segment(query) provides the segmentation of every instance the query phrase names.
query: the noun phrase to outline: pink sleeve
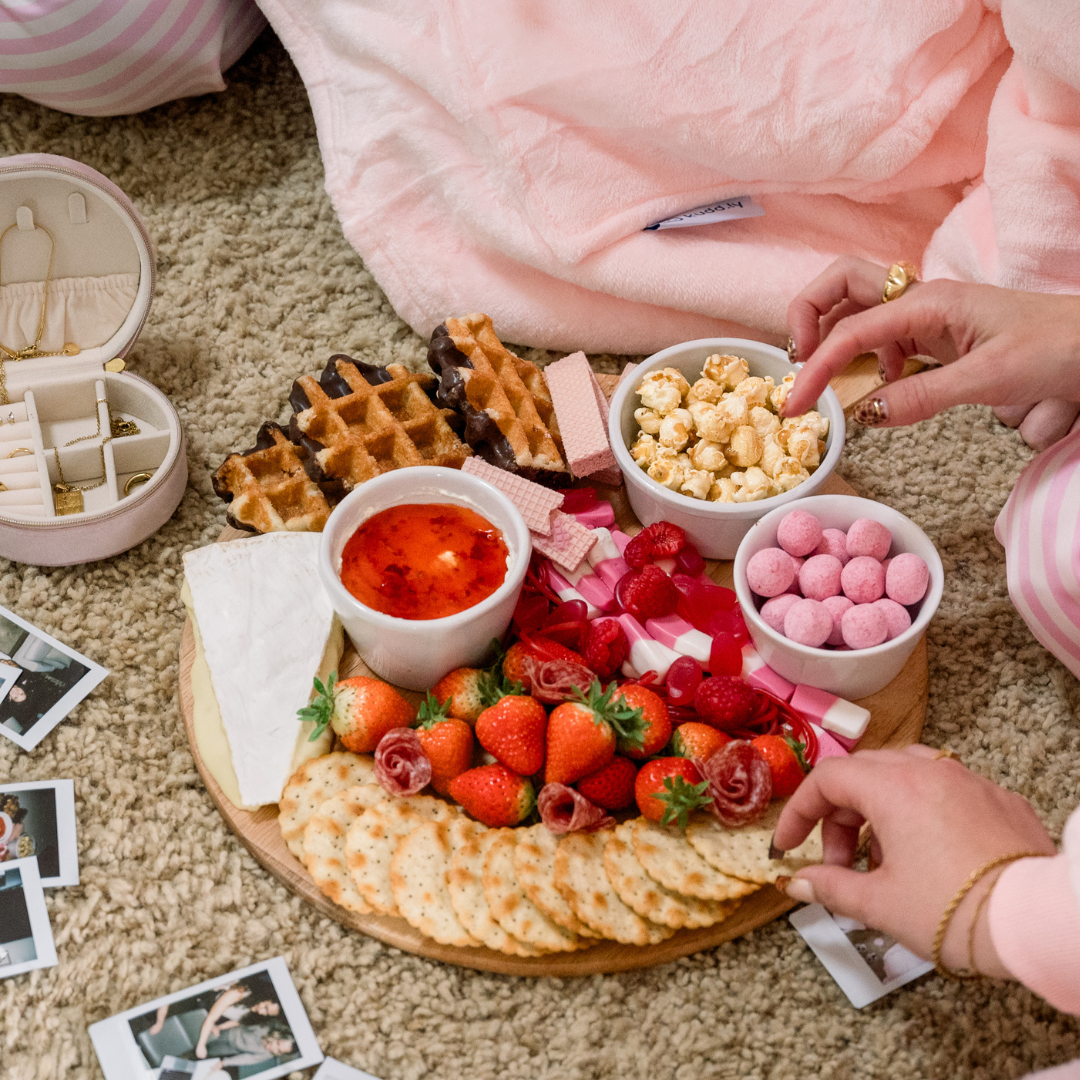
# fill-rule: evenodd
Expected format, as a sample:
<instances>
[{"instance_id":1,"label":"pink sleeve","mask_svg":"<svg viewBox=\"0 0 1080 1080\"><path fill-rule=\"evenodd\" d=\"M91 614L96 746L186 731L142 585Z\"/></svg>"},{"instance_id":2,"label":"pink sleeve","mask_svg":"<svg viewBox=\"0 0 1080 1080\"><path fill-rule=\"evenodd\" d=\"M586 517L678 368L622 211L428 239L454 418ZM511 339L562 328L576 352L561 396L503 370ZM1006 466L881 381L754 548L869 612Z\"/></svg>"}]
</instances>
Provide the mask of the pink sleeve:
<instances>
[{"instance_id":1,"label":"pink sleeve","mask_svg":"<svg viewBox=\"0 0 1080 1080\"><path fill-rule=\"evenodd\" d=\"M1074 812L1066 827L1062 853L1055 857L1022 859L1006 868L997 882L988 905L989 926L993 942L1003 963L1015 977L1058 1009L1080 1015L1080 878L1080 812Z\"/></svg>"}]
</instances>

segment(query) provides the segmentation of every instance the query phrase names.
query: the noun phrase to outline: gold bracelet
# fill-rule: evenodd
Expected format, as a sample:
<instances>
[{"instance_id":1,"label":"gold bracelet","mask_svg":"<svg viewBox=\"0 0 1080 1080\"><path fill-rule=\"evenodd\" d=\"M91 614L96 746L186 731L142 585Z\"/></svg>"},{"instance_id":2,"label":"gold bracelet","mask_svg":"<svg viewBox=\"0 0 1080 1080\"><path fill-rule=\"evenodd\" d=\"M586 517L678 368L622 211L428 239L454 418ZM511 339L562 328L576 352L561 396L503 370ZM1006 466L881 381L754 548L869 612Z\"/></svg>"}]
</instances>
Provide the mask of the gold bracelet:
<instances>
[{"instance_id":1,"label":"gold bracelet","mask_svg":"<svg viewBox=\"0 0 1080 1080\"><path fill-rule=\"evenodd\" d=\"M961 981L976 979L981 977L976 968L967 973L950 970L942 963L941 952L944 940L952 918L963 900L973 887L987 874L998 867L1007 863L1030 857L1046 857L1040 852L1021 852L997 856L973 872L961 886L947 906L941 918L933 941L931 959L938 974L946 978ZM969 953L973 947L974 935L969 933ZM973 957L969 957L969 961L973 961Z\"/></svg>"}]
</instances>

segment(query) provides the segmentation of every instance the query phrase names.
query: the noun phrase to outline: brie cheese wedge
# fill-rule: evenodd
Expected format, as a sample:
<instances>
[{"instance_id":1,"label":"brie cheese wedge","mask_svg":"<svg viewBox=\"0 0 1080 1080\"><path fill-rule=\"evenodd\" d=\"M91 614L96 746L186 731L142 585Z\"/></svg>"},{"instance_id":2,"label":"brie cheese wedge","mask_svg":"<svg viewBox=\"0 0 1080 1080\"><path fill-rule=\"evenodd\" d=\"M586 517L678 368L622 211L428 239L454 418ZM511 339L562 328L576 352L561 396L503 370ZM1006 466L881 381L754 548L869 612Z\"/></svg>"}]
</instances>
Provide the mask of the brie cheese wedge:
<instances>
[{"instance_id":1,"label":"brie cheese wedge","mask_svg":"<svg viewBox=\"0 0 1080 1080\"><path fill-rule=\"evenodd\" d=\"M313 698L313 677L325 678L340 663L344 634L318 577L319 534L276 532L257 537L204 547L184 555L186 581L182 596L194 621L197 649L192 674L196 737L201 756L229 800L246 809L277 802L289 777L304 760L329 752L334 734L328 729L316 742L308 742L314 724L297 720L297 712Z\"/></svg>"}]
</instances>

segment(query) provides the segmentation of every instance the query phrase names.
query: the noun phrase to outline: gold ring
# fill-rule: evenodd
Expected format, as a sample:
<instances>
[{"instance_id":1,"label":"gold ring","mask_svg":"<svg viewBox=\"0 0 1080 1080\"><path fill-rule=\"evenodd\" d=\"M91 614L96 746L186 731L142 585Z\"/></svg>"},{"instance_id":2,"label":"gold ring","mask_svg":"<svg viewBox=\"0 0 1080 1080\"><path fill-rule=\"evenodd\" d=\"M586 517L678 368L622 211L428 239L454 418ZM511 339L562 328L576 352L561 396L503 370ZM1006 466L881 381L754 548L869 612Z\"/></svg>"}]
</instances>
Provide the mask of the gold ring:
<instances>
[{"instance_id":1,"label":"gold ring","mask_svg":"<svg viewBox=\"0 0 1080 1080\"><path fill-rule=\"evenodd\" d=\"M955 752L948 748L943 748L936 753L933 759L935 761L945 759L960 761L960 756Z\"/></svg>"},{"instance_id":2,"label":"gold ring","mask_svg":"<svg viewBox=\"0 0 1080 1080\"><path fill-rule=\"evenodd\" d=\"M141 472L133 475L129 478L125 484L124 491L125 496L129 495L133 486L144 484L152 479L152 474L147 472Z\"/></svg>"},{"instance_id":3,"label":"gold ring","mask_svg":"<svg viewBox=\"0 0 1080 1080\"><path fill-rule=\"evenodd\" d=\"M794 341L793 337L789 336L787 340L786 347L789 362L793 364L797 362L797 347Z\"/></svg>"},{"instance_id":4,"label":"gold ring","mask_svg":"<svg viewBox=\"0 0 1080 1080\"><path fill-rule=\"evenodd\" d=\"M0 491L5 491L9 490L6 485L1 480L0 482Z\"/></svg>"},{"instance_id":5,"label":"gold ring","mask_svg":"<svg viewBox=\"0 0 1080 1080\"><path fill-rule=\"evenodd\" d=\"M889 267L881 299L882 304L898 299L917 278L917 268L909 262L896 262Z\"/></svg>"},{"instance_id":6,"label":"gold ring","mask_svg":"<svg viewBox=\"0 0 1080 1080\"><path fill-rule=\"evenodd\" d=\"M10 452L7 456L8 459L28 455L33 456L34 452L33 449L25 447L18 447Z\"/></svg>"}]
</instances>

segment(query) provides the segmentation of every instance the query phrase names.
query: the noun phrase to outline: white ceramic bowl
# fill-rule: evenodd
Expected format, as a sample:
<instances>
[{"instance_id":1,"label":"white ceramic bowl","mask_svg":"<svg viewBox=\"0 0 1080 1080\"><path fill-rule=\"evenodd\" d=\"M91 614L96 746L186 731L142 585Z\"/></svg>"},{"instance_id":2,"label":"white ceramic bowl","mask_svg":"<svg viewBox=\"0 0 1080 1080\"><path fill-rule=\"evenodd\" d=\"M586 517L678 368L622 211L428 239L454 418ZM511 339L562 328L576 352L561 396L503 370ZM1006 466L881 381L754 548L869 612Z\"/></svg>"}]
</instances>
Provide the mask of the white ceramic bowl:
<instances>
[{"instance_id":1,"label":"white ceramic bowl","mask_svg":"<svg viewBox=\"0 0 1080 1080\"><path fill-rule=\"evenodd\" d=\"M658 352L643 362L616 390L610 407L609 434L614 453L625 480L628 498L638 520L645 526L664 519L680 526L705 558L732 559L740 542L752 525L769 511L815 493L833 471L842 453L846 431L843 411L834 392L828 387L815 407L830 423L826 455L807 481L788 492L754 503L730 504L698 500L670 490L650 478L636 463L628 451L640 431L633 414L641 404L636 392L647 373L666 367L675 367L693 384L701 375L705 360L713 353L739 355L747 360L751 376L771 376L778 384L784 376L797 370L782 350L766 344L745 339L721 338L689 341Z\"/></svg>"},{"instance_id":2,"label":"white ceramic bowl","mask_svg":"<svg viewBox=\"0 0 1080 1080\"><path fill-rule=\"evenodd\" d=\"M455 469L420 466L393 471L368 481L349 494L333 511L323 532L319 565L321 581L357 653L376 674L401 688L427 690L451 669L474 665L483 658L493 638L501 638L509 626L531 556L530 533L517 508L489 483ZM341 554L346 543L364 520L394 505L448 503L472 509L501 530L509 551L507 576L498 589L475 606L450 616L427 620L405 620L373 610L351 595L340 580Z\"/></svg>"},{"instance_id":3,"label":"white ceramic bowl","mask_svg":"<svg viewBox=\"0 0 1080 1080\"><path fill-rule=\"evenodd\" d=\"M932 542L918 526L894 509L877 502L852 496L826 495L804 499L795 507L780 507L763 517L752 527L740 545L734 563L734 585L747 627L758 653L772 669L791 682L813 686L852 701L885 688L902 670L935 612L942 596L944 576L941 560ZM837 651L802 645L773 630L759 615L759 602L746 583L746 565L751 557L764 548L776 546L777 527L786 513L795 508L814 514L825 528L847 529L859 518L871 518L889 527L893 540L890 557L904 552L917 554L928 564L929 581L926 593L909 629L894 639L868 649Z\"/></svg>"}]
</instances>

